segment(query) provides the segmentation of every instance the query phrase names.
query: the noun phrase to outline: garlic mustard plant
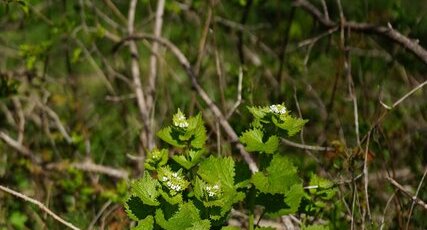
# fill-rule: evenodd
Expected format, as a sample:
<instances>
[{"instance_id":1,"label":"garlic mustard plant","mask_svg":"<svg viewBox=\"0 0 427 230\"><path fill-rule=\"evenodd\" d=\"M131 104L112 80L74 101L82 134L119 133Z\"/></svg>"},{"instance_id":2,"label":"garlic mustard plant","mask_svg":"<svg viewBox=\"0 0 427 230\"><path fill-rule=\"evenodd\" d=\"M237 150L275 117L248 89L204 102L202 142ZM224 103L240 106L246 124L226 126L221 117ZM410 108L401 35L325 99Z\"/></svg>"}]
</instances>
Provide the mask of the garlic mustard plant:
<instances>
[{"instance_id":1,"label":"garlic mustard plant","mask_svg":"<svg viewBox=\"0 0 427 230\"><path fill-rule=\"evenodd\" d=\"M303 182L299 175L298 169L288 157L280 149L279 140L281 136L292 136L299 132L307 121L299 118L293 117L283 103L262 107L249 107L249 112L253 115L253 120L246 131L242 132L239 140L248 152L255 155L259 162L259 172L251 174L248 167L229 156L212 156L206 144L207 140L206 130L201 114L187 117L178 109L172 120L172 125L165 126L156 134L160 139L174 148L174 153L170 154L168 149L154 149L148 153L145 163L145 172L143 177L132 182L130 192L124 204L129 217L135 221L134 230L144 229L165 229L169 230L200 229L230 229L225 226L232 210L244 207L247 210L239 210L249 215L248 229L255 229L254 214L256 209L263 209L263 218L274 218L289 214L297 215L301 214L312 219L309 215L316 214L323 208L327 207L327 203L334 198L336 190L328 180L312 175L308 184L310 188L308 192L304 191ZM231 151L228 155L233 155Z\"/></svg>"}]
</instances>

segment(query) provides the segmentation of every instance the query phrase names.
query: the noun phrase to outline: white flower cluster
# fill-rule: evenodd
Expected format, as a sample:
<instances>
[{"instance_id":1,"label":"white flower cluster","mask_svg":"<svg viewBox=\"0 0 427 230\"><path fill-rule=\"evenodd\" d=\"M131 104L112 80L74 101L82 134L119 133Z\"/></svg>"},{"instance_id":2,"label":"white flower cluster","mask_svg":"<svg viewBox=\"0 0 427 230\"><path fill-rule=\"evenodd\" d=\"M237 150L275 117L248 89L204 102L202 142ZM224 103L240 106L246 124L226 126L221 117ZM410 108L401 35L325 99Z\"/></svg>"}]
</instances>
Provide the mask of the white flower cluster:
<instances>
[{"instance_id":1,"label":"white flower cluster","mask_svg":"<svg viewBox=\"0 0 427 230\"><path fill-rule=\"evenodd\" d=\"M188 122L187 122L186 118L183 114L179 114L178 113L177 118L174 122L174 125L181 128L185 128L189 126Z\"/></svg>"},{"instance_id":2,"label":"white flower cluster","mask_svg":"<svg viewBox=\"0 0 427 230\"><path fill-rule=\"evenodd\" d=\"M210 197L212 197L216 196L219 191L219 186L217 185L213 185L215 186L206 186L206 188L205 188L208 193L209 198Z\"/></svg>"},{"instance_id":3,"label":"white flower cluster","mask_svg":"<svg viewBox=\"0 0 427 230\"><path fill-rule=\"evenodd\" d=\"M272 105L268 108L270 108L270 112L272 112L276 114L285 114L286 112L286 107L282 105L278 104L276 105Z\"/></svg>"},{"instance_id":4,"label":"white flower cluster","mask_svg":"<svg viewBox=\"0 0 427 230\"><path fill-rule=\"evenodd\" d=\"M176 183L172 182L173 181L169 178L163 175L162 180L164 183L165 181L168 188L177 191L175 192L180 192L182 190L182 186ZM179 174L175 172L171 174L175 182L177 182L182 179L182 178L177 175Z\"/></svg>"}]
</instances>

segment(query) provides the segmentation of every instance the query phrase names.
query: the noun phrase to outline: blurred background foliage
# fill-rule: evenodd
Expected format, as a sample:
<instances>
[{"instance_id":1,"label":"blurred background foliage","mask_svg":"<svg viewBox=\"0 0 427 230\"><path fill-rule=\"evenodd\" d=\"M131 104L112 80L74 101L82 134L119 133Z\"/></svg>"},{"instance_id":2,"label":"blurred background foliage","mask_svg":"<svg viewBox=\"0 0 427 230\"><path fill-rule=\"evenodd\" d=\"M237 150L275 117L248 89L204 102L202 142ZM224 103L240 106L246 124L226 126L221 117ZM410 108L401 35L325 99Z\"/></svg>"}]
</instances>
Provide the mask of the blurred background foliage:
<instances>
[{"instance_id":1,"label":"blurred background foliage","mask_svg":"<svg viewBox=\"0 0 427 230\"><path fill-rule=\"evenodd\" d=\"M294 157L302 175L308 179L307 171L313 171L334 181L341 181L361 173L364 161L360 153L368 140L371 159L369 166L369 197L373 228L379 228L388 200L395 190L384 177L389 174L415 192L427 164L427 91L419 90L393 110L386 112L381 102L390 105L426 79L427 65L407 50L379 35L347 31L344 52L339 31L325 34L313 43L313 38L327 32L325 28L303 9L293 7L291 1L277 1L244 0L222 1L181 0L166 1L162 35L180 48L194 66L201 84L225 115L231 110L238 94L239 69L243 67L242 102L229 121L239 135L250 122L246 105L265 105L284 102L291 111L309 120L301 136L293 138L294 142L333 146L343 151L327 152L313 152L282 145L283 153ZM126 229L130 224L121 206L127 190L126 179L87 171L72 166L77 162L88 162L127 171L133 179L141 173L133 156L138 154L139 133L142 127L133 89L130 69L131 55L125 46L114 52L113 47L127 35L127 20L129 1L91 0L0 0L0 131L16 140L32 153L22 154L6 142L0 142L0 182L39 200L60 215L82 228L108 226L112 229ZM207 123L211 153L237 154L221 131L213 115L192 89L191 82L175 57L162 46L158 54L159 63L154 108L150 113L154 133L179 109L194 115L201 110ZM395 0L359 1L341 0L343 12L348 21L366 22L385 26L389 24L404 35L417 40L421 46L427 47L427 2L419 0ZM58 224L35 207L0 192L0 229L59 229ZM355 190L359 201L355 211L358 226L365 206L362 183L340 185L340 202L331 205L330 211L319 216L334 223L337 229L347 229L350 222L348 209ZM411 201L397 192L385 214L385 228L398 229L406 225ZM152 33L157 0L140 0L137 5L135 31ZM151 41L138 41L139 61L143 86L147 86ZM413 228L426 228L425 210L415 207L410 221ZM330 20L338 22L340 17L336 1L326 0ZM359 129L362 146L358 146L354 118L354 107L351 91L357 99ZM347 77L344 65L346 60L351 67L351 77ZM421 199L427 200L425 185L418 194ZM322 9L321 1L311 0L318 9Z\"/></svg>"}]
</instances>

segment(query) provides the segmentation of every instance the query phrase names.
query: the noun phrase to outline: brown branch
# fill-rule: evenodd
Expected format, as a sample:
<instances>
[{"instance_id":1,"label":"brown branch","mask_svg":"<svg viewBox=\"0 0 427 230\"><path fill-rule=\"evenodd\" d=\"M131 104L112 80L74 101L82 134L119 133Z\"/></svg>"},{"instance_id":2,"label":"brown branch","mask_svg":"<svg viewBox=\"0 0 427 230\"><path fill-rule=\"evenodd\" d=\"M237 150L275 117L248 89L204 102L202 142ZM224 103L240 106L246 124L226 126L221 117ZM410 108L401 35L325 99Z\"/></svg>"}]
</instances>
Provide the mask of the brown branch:
<instances>
[{"instance_id":1,"label":"brown branch","mask_svg":"<svg viewBox=\"0 0 427 230\"><path fill-rule=\"evenodd\" d=\"M413 40L405 36L398 31L394 30L389 24L387 27L383 26L379 26L367 23L350 22L344 21L346 22L341 22L344 29L348 29L356 32L367 33L373 33L387 38L396 43L400 45L414 54L425 64L427 65L427 50L418 44L417 40ZM318 21L324 26L330 28L337 27L338 23L332 21L321 13L316 7L306 0L294 0L293 3L294 6L302 8L314 17Z\"/></svg>"},{"instance_id":2,"label":"brown branch","mask_svg":"<svg viewBox=\"0 0 427 230\"><path fill-rule=\"evenodd\" d=\"M79 230L81 229L68 222L63 219L56 214L39 201L29 197L23 194L6 187L0 185L0 190L13 195L24 200L33 204L37 206L45 212L64 225L74 230Z\"/></svg>"},{"instance_id":3,"label":"brown branch","mask_svg":"<svg viewBox=\"0 0 427 230\"><path fill-rule=\"evenodd\" d=\"M140 154L143 155L145 150L151 144L147 144L148 138L151 134L149 123L149 118L146 101L143 90L140 77L139 60L139 56L137 47L135 41L130 40L129 45L131 56L131 70L133 82L134 89L137 101L137 103L143 125L143 129L140 133ZM136 10L137 0L131 0L128 13L128 33L133 35L134 31L135 12Z\"/></svg>"},{"instance_id":4,"label":"brown branch","mask_svg":"<svg viewBox=\"0 0 427 230\"><path fill-rule=\"evenodd\" d=\"M426 210L427 210L427 204L422 200L416 196L414 196L401 185L398 182L393 179L389 177L387 177L387 180L400 191L405 195L411 199L414 202Z\"/></svg>"},{"instance_id":5,"label":"brown branch","mask_svg":"<svg viewBox=\"0 0 427 230\"><path fill-rule=\"evenodd\" d=\"M417 197L424 181L426 177L427 173L427 168L424 172L424 173L421 180L418 185L418 187L414 196L415 197ZM416 203L414 200L411 205L406 226L406 230L410 229L409 228L409 226L410 222L414 207Z\"/></svg>"},{"instance_id":6,"label":"brown branch","mask_svg":"<svg viewBox=\"0 0 427 230\"><path fill-rule=\"evenodd\" d=\"M157 42L153 42L151 51L152 53L150 57L150 70L148 79L147 106L148 113L152 112L155 94L156 82L158 75L158 65L159 45ZM163 21L163 16L165 5L165 0L157 0L157 7L155 16L154 35L160 38L162 29ZM154 146L154 137L151 135L147 137L148 139L148 149L151 150ZM151 120L149 124L153 123Z\"/></svg>"},{"instance_id":7,"label":"brown branch","mask_svg":"<svg viewBox=\"0 0 427 230\"><path fill-rule=\"evenodd\" d=\"M125 180L129 178L129 173L124 170L102 165L96 164L89 160L85 160L87 161L69 163L63 162L55 163L51 163L46 166L47 169L61 170L69 168L74 168L82 171L96 173L103 174L112 177L120 179L125 179Z\"/></svg>"},{"instance_id":8,"label":"brown branch","mask_svg":"<svg viewBox=\"0 0 427 230\"><path fill-rule=\"evenodd\" d=\"M24 156L29 158L38 163L38 162L42 161L34 155L29 149L17 141L12 138L4 132L2 131L0 131L0 139L2 139L8 145L16 150Z\"/></svg>"},{"instance_id":9,"label":"brown branch","mask_svg":"<svg viewBox=\"0 0 427 230\"><path fill-rule=\"evenodd\" d=\"M112 12L114 15L118 17L121 21L121 22L125 24L127 21L126 17L124 16L116 6L111 0L103 0L103 1Z\"/></svg>"},{"instance_id":10,"label":"brown branch","mask_svg":"<svg viewBox=\"0 0 427 230\"><path fill-rule=\"evenodd\" d=\"M139 33L127 37L113 47L113 52L117 51L126 41L135 40L140 40L144 39L156 41L168 48L178 60L185 70L187 74L191 81L193 87L215 116L219 122L230 139L230 140L240 152L240 153L248 165L252 172L257 172L258 168L256 164L244 147L239 141L238 135L236 133L218 107L200 85L190 63L186 57L181 50L168 40L164 38L159 37L149 34Z\"/></svg>"},{"instance_id":11,"label":"brown branch","mask_svg":"<svg viewBox=\"0 0 427 230\"><path fill-rule=\"evenodd\" d=\"M294 142L291 141L284 138L281 138L281 141L285 144L289 146L290 146L302 149L316 151L331 151L335 150L335 149L331 147L315 146L307 145Z\"/></svg>"}]
</instances>

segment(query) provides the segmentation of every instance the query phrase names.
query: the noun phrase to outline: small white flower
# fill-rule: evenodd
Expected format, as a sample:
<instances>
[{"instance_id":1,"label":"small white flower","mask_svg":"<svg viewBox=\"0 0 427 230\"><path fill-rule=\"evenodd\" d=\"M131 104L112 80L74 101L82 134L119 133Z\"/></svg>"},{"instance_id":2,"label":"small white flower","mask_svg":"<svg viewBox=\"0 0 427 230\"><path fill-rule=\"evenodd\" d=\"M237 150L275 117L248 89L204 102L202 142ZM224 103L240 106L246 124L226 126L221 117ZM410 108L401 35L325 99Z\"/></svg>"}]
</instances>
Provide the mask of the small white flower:
<instances>
[{"instance_id":1,"label":"small white flower","mask_svg":"<svg viewBox=\"0 0 427 230\"><path fill-rule=\"evenodd\" d=\"M185 120L186 119L184 115L180 114L178 116L179 121L180 120Z\"/></svg>"},{"instance_id":2,"label":"small white flower","mask_svg":"<svg viewBox=\"0 0 427 230\"><path fill-rule=\"evenodd\" d=\"M285 114L286 112L286 107L282 105L278 104L276 105L272 105L268 108L270 108L270 112L272 112L276 114Z\"/></svg>"},{"instance_id":3,"label":"small white flower","mask_svg":"<svg viewBox=\"0 0 427 230\"><path fill-rule=\"evenodd\" d=\"M189 124L186 119L186 117L182 114L178 114L175 121L175 118L174 121L174 125L181 128L185 128L189 126Z\"/></svg>"},{"instance_id":4,"label":"small white flower","mask_svg":"<svg viewBox=\"0 0 427 230\"><path fill-rule=\"evenodd\" d=\"M206 191L211 191L211 186L207 186L206 189Z\"/></svg>"},{"instance_id":5,"label":"small white flower","mask_svg":"<svg viewBox=\"0 0 427 230\"><path fill-rule=\"evenodd\" d=\"M168 188L169 186L170 188L173 184L169 181L167 183Z\"/></svg>"},{"instance_id":6,"label":"small white flower","mask_svg":"<svg viewBox=\"0 0 427 230\"><path fill-rule=\"evenodd\" d=\"M213 189L218 190L219 188L219 186L218 185L214 185L213 188Z\"/></svg>"},{"instance_id":7,"label":"small white flower","mask_svg":"<svg viewBox=\"0 0 427 230\"><path fill-rule=\"evenodd\" d=\"M177 185L175 190L178 191L182 190L181 189L181 186L179 185Z\"/></svg>"},{"instance_id":8,"label":"small white flower","mask_svg":"<svg viewBox=\"0 0 427 230\"><path fill-rule=\"evenodd\" d=\"M168 181L168 178L165 176L163 176L162 179L162 181Z\"/></svg>"},{"instance_id":9,"label":"small white flower","mask_svg":"<svg viewBox=\"0 0 427 230\"><path fill-rule=\"evenodd\" d=\"M214 197L216 194L213 192L209 192L208 195L210 197Z\"/></svg>"},{"instance_id":10,"label":"small white flower","mask_svg":"<svg viewBox=\"0 0 427 230\"><path fill-rule=\"evenodd\" d=\"M174 172L173 174L172 172L172 176L176 178L178 178L178 173Z\"/></svg>"}]
</instances>

